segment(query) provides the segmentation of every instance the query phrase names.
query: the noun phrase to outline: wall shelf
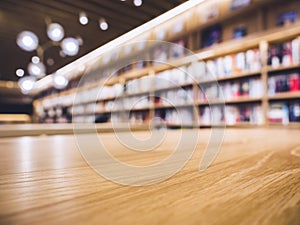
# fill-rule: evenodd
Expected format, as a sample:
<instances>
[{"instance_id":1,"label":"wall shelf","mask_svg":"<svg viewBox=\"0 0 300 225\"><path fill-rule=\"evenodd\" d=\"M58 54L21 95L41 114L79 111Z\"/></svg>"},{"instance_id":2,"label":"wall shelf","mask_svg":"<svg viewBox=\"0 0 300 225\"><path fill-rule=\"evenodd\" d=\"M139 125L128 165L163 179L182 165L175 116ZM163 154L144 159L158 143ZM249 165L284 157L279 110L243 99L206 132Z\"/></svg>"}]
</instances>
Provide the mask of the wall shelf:
<instances>
[{"instance_id":1,"label":"wall shelf","mask_svg":"<svg viewBox=\"0 0 300 225\"><path fill-rule=\"evenodd\" d=\"M300 91L296 92L291 92L277 93L273 96L269 96L269 100L277 100L292 99L296 99L300 100Z\"/></svg>"},{"instance_id":2,"label":"wall shelf","mask_svg":"<svg viewBox=\"0 0 300 225\"><path fill-rule=\"evenodd\" d=\"M150 106L132 109L104 110L98 110L96 114L114 114L131 111L135 116L144 118L144 122L149 121L156 116L160 116L163 120L170 115L165 115L167 111L172 113L175 107L181 110L195 106L199 109L199 115L193 110L192 115L185 111L190 121L190 115L195 120L202 116L204 110L209 106L208 102L202 102L201 88L208 88L216 82L221 85L231 85L239 92L252 91L255 95L244 96L233 98L224 102L229 109L239 113L251 114L252 119L261 113L263 118L248 122L241 122L232 126L239 127L263 126L268 125L268 112L272 101L300 101L300 91L279 93L273 96L268 95L268 78L277 72L292 71L300 71L300 62L289 66L280 65L276 68L269 66L268 61L269 49L271 45L294 40L300 45L300 20L289 26L277 27L274 19L277 15L269 9L281 7L283 0L272 1L268 0L253 0L250 5L235 11L230 9L229 1L213 0L220 11L216 18L209 19L205 22L193 21L191 23L184 21L183 30L176 34L172 32L171 22L164 25L164 29L168 30L166 41L184 40L187 47L193 51L194 55L182 55L177 58L170 58L163 64L154 65L150 62L146 63L144 68L138 68L133 66L131 70L122 73L109 79L101 78L94 82L88 83L81 87L75 88L41 98L37 98L34 103L38 118L39 107L46 111L50 108L61 107L69 108L73 106L79 106L88 107L93 101L84 100L78 101L74 105L69 101L63 100L74 98L75 93L89 95L89 91L105 86L112 88L116 85L121 85L123 89L122 93L112 93L120 97L104 97L95 101L105 108L108 103L119 99L124 105L124 101L135 100L140 97L146 97ZM254 62L249 63L241 69L233 68L231 73L217 74L213 80L208 79L208 62L231 57L232 65L237 63L236 54L243 54L246 58L249 51L257 57ZM183 68L186 73L190 73L193 79L186 77L177 84L164 87L156 87L154 78L162 76L162 73L169 73L178 67ZM221 23L224 40L209 47L201 48L202 33L205 28L216 25ZM182 103L182 99L178 99L179 104L172 106L156 103L157 98L163 98L165 94L175 95L181 88L192 94L193 103ZM233 29L239 23L235 21L246 24L250 32L245 37L238 39L229 39ZM150 78L147 88L137 88L128 92L126 88L130 81L136 81L138 86L143 78ZM293 10L296 6L300 8L299 0L290 0L284 8ZM94 58L90 65L91 68L95 68L102 72L102 66L92 62L101 62L100 58ZM146 54L149 59L155 46L147 46L142 54ZM262 95L256 94L259 90L252 81L261 81ZM157 30L150 30L148 40L155 40ZM216 100L209 103L213 106L223 105L221 101ZM167 126L171 127L182 126L167 120ZM199 17L199 13L192 9L191 13L194 19ZM205 64L199 65L195 71L190 68L200 62ZM247 21L244 17L243 12L249 12ZM73 115L82 116L89 115L89 111L85 113ZM253 68L249 67L251 63L260 63ZM114 65L119 61L114 61L110 70L114 71ZM142 52L133 52L132 58L137 54ZM206 3L198 7L206 7ZM180 97L174 96L175 101ZM90 70L94 73L98 70ZM300 48L298 52L300 59ZM105 69L110 66L106 64ZM184 12L187 16L189 12Z\"/></svg>"}]
</instances>

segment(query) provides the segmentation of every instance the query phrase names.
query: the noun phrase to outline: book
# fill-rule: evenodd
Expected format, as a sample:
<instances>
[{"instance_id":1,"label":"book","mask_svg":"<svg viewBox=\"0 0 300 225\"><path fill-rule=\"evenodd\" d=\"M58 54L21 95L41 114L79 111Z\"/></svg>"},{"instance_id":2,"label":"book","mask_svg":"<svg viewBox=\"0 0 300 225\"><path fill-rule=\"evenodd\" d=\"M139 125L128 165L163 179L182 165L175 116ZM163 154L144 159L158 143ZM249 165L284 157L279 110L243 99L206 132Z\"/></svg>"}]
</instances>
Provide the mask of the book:
<instances>
[{"instance_id":1,"label":"book","mask_svg":"<svg viewBox=\"0 0 300 225\"><path fill-rule=\"evenodd\" d=\"M292 63L295 65L299 64L300 60L300 53L299 40L298 38L293 40L292 41L291 45L292 49Z\"/></svg>"},{"instance_id":2,"label":"book","mask_svg":"<svg viewBox=\"0 0 300 225\"><path fill-rule=\"evenodd\" d=\"M178 40L174 42L170 45L170 52L169 54L170 58L176 58L184 56L186 51L186 41L183 39L179 39L181 40Z\"/></svg>"},{"instance_id":3,"label":"book","mask_svg":"<svg viewBox=\"0 0 300 225\"><path fill-rule=\"evenodd\" d=\"M232 35L233 39L239 39L246 36L247 34L247 28L244 26L240 26L238 27L237 27L233 29L233 33Z\"/></svg>"},{"instance_id":4,"label":"book","mask_svg":"<svg viewBox=\"0 0 300 225\"><path fill-rule=\"evenodd\" d=\"M282 43L271 44L268 50L268 62L267 60L268 65L270 65L274 68L276 68L280 66L280 65L285 66L295 65L299 64L299 50L300 52L299 44L299 40L297 39L292 39L294 40L284 42Z\"/></svg>"},{"instance_id":5,"label":"book","mask_svg":"<svg viewBox=\"0 0 300 225\"><path fill-rule=\"evenodd\" d=\"M282 103L273 103L272 105L271 103L268 114L268 118L269 122L277 123L288 124L289 122L289 109L287 105L288 104Z\"/></svg>"},{"instance_id":6,"label":"book","mask_svg":"<svg viewBox=\"0 0 300 225\"><path fill-rule=\"evenodd\" d=\"M290 104L289 107L289 116L290 122L300 122L300 102L294 102Z\"/></svg>"},{"instance_id":7,"label":"book","mask_svg":"<svg viewBox=\"0 0 300 225\"><path fill-rule=\"evenodd\" d=\"M285 12L280 14L279 15L277 19L277 26L287 26L294 23L297 19L298 15L296 11L292 10L292 11Z\"/></svg>"},{"instance_id":8,"label":"book","mask_svg":"<svg viewBox=\"0 0 300 225\"><path fill-rule=\"evenodd\" d=\"M289 91L293 92L296 91L300 91L300 74L296 73L292 73L294 74L289 75Z\"/></svg>"},{"instance_id":9,"label":"book","mask_svg":"<svg viewBox=\"0 0 300 225\"><path fill-rule=\"evenodd\" d=\"M157 65L166 63L166 61L167 61L169 57L168 52L168 48L167 46L163 44L160 44L155 47L154 46L153 54L153 58L152 56L153 61L153 65Z\"/></svg>"},{"instance_id":10,"label":"book","mask_svg":"<svg viewBox=\"0 0 300 225\"><path fill-rule=\"evenodd\" d=\"M300 91L300 74L298 73L291 73L289 74L282 74L270 76L268 79L268 92L269 96L275 95L276 93L287 92L295 92Z\"/></svg>"},{"instance_id":11,"label":"book","mask_svg":"<svg viewBox=\"0 0 300 225\"><path fill-rule=\"evenodd\" d=\"M205 29L201 32L201 41L202 39L201 47L203 48L208 47L221 42L222 38L222 28L220 24L216 24L216 25L209 27Z\"/></svg>"}]
</instances>

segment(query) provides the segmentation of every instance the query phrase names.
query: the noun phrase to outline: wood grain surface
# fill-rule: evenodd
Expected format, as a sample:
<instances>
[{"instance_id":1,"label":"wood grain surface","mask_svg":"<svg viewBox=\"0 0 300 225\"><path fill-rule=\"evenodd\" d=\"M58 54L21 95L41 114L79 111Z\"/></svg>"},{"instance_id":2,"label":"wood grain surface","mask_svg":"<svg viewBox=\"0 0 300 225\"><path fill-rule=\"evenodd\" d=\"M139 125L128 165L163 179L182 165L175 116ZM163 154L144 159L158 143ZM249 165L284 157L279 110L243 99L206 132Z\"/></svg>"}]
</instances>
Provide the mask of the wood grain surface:
<instances>
[{"instance_id":1,"label":"wood grain surface","mask_svg":"<svg viewBox=\"0 0 300 225\"><path fill-rule=\"evenodd\" d=\"M210 135L210 129L200 130L200 135L195 153L186 166L172 177L162 182L147 186L135 187L120 185L107 180L91 169L83 159L78 149L73 135L66 135L8 138L0 138L0 225L22 224L26 225L87 224L152 224L202 224L206 225L215 224L229 225L240 224L289 224L300 225L300 129L262 129L227 129L219 155L209 168L200 172L198 168ZM128 151L125 147L122 148L113 134L105 133L99 135L103 139L111 154L122 161L136 165L146 165L160 161L172 153L181 134L179 130L168 130L165 140L155 151L143 152ZM149 135L147 132L135 132L138 138Z\"/></svg>"}]
</instances>

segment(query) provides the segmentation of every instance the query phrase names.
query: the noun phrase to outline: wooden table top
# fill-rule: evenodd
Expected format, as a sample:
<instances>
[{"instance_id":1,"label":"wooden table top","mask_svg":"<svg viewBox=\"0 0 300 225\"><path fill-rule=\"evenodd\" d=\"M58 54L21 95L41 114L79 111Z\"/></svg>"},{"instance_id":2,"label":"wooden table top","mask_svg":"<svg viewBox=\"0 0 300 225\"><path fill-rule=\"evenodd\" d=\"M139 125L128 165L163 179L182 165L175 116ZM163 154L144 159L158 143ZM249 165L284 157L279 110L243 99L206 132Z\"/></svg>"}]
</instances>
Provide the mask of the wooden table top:
<instances>
[{"instance_id":1,"label":"wooden table top","mask_svg":"<svg viewBox=\"0 0 300 225\"><path fill-rule=\"evenodd\" d=\"M201 173L198 168L211 131L207 129L200 130L200 136L195 153L185 167L173 176L165 181L147 186L136 187L120 185L107 180L91 169L83 159L78 149L73 135L0 138L0 224L7 225L22 224L26 225L89 224L150 224L193 224L198 225L223 224L273 224L300 224L300 130L292 129L260 129L227 129L219 155L210 167ZM174 130L168 130L164 143L154 151L142 152L127 151L119 146L118 142L113 134L106 133L100 134L112 155L123 161L137 165L148 165L163 159L171 154L180 135L180 131ZM137 137L148 136L147 132L136 132Z\"/></svg>"}]
</instances>

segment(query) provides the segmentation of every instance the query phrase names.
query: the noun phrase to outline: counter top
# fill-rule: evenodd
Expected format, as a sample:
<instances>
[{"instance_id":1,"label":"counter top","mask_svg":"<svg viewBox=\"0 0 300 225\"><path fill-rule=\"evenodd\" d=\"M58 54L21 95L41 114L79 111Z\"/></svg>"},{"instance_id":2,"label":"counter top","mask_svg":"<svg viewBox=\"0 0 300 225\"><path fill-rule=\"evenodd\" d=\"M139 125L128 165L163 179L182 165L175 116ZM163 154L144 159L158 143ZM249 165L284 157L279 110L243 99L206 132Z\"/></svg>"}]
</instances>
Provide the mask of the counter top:
<instances>
[{"instance_id":1,"label":"counter top","mask_svg":"<svg viewBox=\"0 0 300 225\"><path fill-rule=\"evenodd\" d=\"M0 138L0 224L11 225L19 224L44 225L70 224L75 225L90 224L150 224L202 224L206 225L219 224L268 224L272 225L287 224L300 225L300 130L276 129L226 129L225 135L220 152L213 164L204 171L199 171L199 165L210 136L210 129L201 130L193 156L183 168L167 180L146 186L135 187L117 184L106 179L98 174L86 163L77 147L75 135L64 135ZM169 156L176 147L176 141L180 139L181 130L168 130L161 145L154 150L145 152L131 151L121 143L113 133L105 133L99 134L104 144L112 155L121 161L139 166L152 164L162 160ZM150 135L146 131L134 132L135 137L142 139ZM88 138L88 134L81 134Z\"/></svg>"}]
</instances>

